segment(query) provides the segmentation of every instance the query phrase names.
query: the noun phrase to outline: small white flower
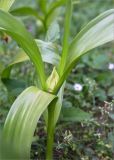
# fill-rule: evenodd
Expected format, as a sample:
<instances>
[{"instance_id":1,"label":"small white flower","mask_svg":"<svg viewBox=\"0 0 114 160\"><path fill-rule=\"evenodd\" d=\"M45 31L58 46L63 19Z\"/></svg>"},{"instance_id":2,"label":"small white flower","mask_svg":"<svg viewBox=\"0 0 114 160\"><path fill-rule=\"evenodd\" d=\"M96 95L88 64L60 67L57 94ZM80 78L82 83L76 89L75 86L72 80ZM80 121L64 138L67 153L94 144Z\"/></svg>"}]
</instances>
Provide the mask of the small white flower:
<instances>
[{"instance_id":1,"label":"small white flower","mask_svg":"<svg viewBox=\"0 0 114 160\"><path fill-rule=\"evenodd\" d=\"M113 70L114 68L114 63L109 63L108 68L109 70Z\"/></svg>"},{"instance_id":2,"label":"small white flower","mask_svg":"<svg viewBox=\"0 0 114 160\"><path fill-rule=\"evenodd\" d=\"M38 152L35 152L35 155L38 155Z\"/></svg>"},{"instance_id":3,"label":"small white flower","mask_svg":"<svg viewBox=\"0 0 114 160\"><path fill-rule=\"evenodd\" d=\"M74 90L76 91L80 91L78 92L82 91L83 87L81 84L77 83L74 84Z\"/></svg>"}]
</instances>

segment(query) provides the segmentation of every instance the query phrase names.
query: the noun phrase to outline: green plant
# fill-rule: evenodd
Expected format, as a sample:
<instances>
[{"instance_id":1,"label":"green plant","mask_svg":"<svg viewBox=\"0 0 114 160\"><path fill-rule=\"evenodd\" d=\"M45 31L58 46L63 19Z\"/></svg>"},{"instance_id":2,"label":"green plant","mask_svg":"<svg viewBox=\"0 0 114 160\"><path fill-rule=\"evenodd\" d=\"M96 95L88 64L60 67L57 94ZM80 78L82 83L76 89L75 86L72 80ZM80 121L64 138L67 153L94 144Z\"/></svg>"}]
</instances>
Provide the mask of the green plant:
<instances>
[{"instance_id":1,"label":"green plant","mask_svg":"<svg viewBox=\"0 0 114 160\"><path fill-rule=\"evenodd\" d=\"M59 117L60 112L62 104L63 94L65 82L69 74L72 69L76 64L81 57L90 50L94 48L102 45L106 43L114 40L113 32L114 22L113 15L114 17L114 10L112 9L105 12L100 15L89 23L74 39L71 43L69 43L70 27L71 16L72 10L72 0L66 0L66 14L65 19L63 40L62 47L62 52L61 56L53 51L50 58L48 50L53 48L56 45L37 40L35 41L30 34L26 30L23 24L13 16L4 10L3 12L4 6L0 5L1 6L0 15L0 30L8 34L18 43L20 47L24 50L20 56L16 58L14 62L7 67L2 73L2 81L4 82L9 79L11 69L14 64L25 61L30 59L34 66L36 70L38 76L39 82L36 86L32 86L23 91L18 97L13 104L6 119L2 133L2 143L0 151L1 151L1 159L30 159L30 149L34 132L39 118L43 114L46 123L47 131L47 148L46 159L48 160L52 159L53 140L56 123ZM51 74L48 78L46 75L45 68L43 61L49 63L50 63L54 66ZM47 54L42 54L40 47L44 48L48 44ZM71 120L75 118L74 110L70 109L73 113L70 117ZM5 1L8 2L8 0ZM16 30L13 29L16 28Z\"/></svg>"},{"instance_id":2,"label":"green plant","mask_svg":"<svg viewBox=\"0 0 114 160\"><path fill-rule=\"evenodd\" d=\"M37 0L35 1L36 7L26 6L25 5L20 7L17 6L17 7L11 9L10 12L12 14L16 16L31 16L35 17L36 21L39 21L41 24L42 29L45 33L47 30L49 25L51 24L58 14L59 13L58 10L61 6L65 4L65 0L59 0L55 2L49 0L48 3L44 0L43 1L41 0Z\"/></svg>"}]
</instances>

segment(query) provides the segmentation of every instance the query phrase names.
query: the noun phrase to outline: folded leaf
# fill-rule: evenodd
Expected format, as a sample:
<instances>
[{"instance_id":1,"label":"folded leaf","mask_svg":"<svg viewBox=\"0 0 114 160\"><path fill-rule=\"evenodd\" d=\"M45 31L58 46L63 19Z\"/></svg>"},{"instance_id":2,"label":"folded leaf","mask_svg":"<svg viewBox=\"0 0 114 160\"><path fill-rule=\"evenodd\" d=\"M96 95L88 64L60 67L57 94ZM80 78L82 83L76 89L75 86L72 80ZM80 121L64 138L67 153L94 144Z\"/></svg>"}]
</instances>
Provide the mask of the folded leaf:
<instances>
[{"instance_id":1,"label":"folded leaf","mask_svg":"<svg viewBox=\"0 0 114 160\"><path fill-rule=\"evenodd\" d=\"M52 92L57 83L59 79L59 76L57 72L55 67L54 67L51 74L48 78L46 82L47 83L47 87L49 92Z\"/></svg>"},{"instance_id":2,"label":"folded leaf","mask_svg":"<svg viewBox=\"0 0 114 160\"><path fill-rule=\"evenodd\" d=\"M1 147L2 159L16 159L16 160L20 159L20 160L24 159L29 160L30 158L30 152L33 135L37 124L37 122L40 117L49 104L50 103L56 98L54 95L44 92L35 87L29 87L19 96L13 104L6 119L5 124L3 129L2 138L2 145Z\"/></svg>"},{"instance_id":3,"label":"folded leaf","mask_svg":"<svg viewBox=\"0 0 114 160\"><path fill-rule=\"evenodd\" d=\"M51 104L54 110L53 109L54 117L53 122L54 126L55 126L59 118L60 113L62 105L63 100L63 96L64 92L65 82L60 89L57 95L58 99L57 99L56 103ZM59 79L59 76L55 68L54 68L51 74L47 80L46 83L47 81L47 86L49 91L52 92L54 87ZM47 126L48 123L48 110L46 109L43 115Z\"/></svg>"},{"instance_id":4,"label":"folded leaf","mask_svg":"<svg viewBox=\"0 0 114 160\"><path fill-rule=\"evenodd\" d=\"M43 62L41 57L39 49L36 44L34 40L30 34L28 31L27 33L27 31L22 23L14 17L8 13L4 12L5 11L0 10L0 30L5 32L10 35L10 36L16 40L16 41L27 54L30 58L34 65L35 65L37 73L39 74L40 80L41 83L43 88L45 88L45 75Z\"/></svg>"}]
</instances>

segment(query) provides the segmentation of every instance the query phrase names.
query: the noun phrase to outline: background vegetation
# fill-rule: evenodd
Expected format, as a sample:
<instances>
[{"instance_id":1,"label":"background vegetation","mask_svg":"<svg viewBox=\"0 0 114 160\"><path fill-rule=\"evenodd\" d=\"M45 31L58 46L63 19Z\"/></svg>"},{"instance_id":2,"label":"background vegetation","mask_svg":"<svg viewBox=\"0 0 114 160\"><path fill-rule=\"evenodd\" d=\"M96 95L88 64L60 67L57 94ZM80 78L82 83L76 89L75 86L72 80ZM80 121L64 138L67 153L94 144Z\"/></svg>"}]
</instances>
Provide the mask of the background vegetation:
<instances>
[{"instance_id":1,"label":"background vegetation","mask_svg":"<svg viewBox=\"0 0 114 160\"><path fill-rule=\"evenodd\" d=\"M66 160L109 160L114 159L114 93L114 49L113 44L108 44L103 46L98 49L92 50L92 54L84 56L70 75L65 89L63 108L57 128L55 139L54 154L55 159ZM2 128L6 116L13 101L17 96L25 87L37 82L32 81L35 74L34 70L29 62L25 62L24 64L21 64L15 67L12 72L12 77L17 79L20 77L22 81L22 88L18 88L15 82L9 86L7 86L8 90L6 88L0 80L0 127ZM74 7L72 19L71 30L71 39L84 26L92 19L105 10L113 8L114 3L113 0L84 0L76 1L74 0ZM20 18L24 21L27 28L32 34L34 37L38 38L45 39L46 31L51 32L53 27L55 33L54 38L52 37L55 41L61 41L61 35L63 31L61 28L60 32L57 27L54 27L55 23L52 26L50 30L48 30L48 26L43 29L42 23L31 16L25 16ZM16 43L9 37L5 34L1 33L0 38L0 74L5 67L5 66L11 62L17 52ZM33 144L31 148L31 159L44 159L45 148L46 140L46 134L43 119L41 119L34 135ZM18 1L14 4L13 8L24 6L32 6L33 8L37 8L38 12L41 12L38 6L39 0L33 1L28 0L24 1ZM64 16L64 6L55 11L57 12L50 18L52 23L56 16L57 21L62 28ZM70 115L67 119L67 113L64 113L64 107L70 108L71 106L76 107L77 111L76 119L74 119L74 123L70 123ZM51 67L46 69L50 72ZM81 108L84 112L80 113ZM49 4L50 4L52 0L49 0ZM12 87L16 89L12 91ZM90 113L92 116L90 119ZM23 83L25 81L27 83Z\"/></svg>"}]
</instances>

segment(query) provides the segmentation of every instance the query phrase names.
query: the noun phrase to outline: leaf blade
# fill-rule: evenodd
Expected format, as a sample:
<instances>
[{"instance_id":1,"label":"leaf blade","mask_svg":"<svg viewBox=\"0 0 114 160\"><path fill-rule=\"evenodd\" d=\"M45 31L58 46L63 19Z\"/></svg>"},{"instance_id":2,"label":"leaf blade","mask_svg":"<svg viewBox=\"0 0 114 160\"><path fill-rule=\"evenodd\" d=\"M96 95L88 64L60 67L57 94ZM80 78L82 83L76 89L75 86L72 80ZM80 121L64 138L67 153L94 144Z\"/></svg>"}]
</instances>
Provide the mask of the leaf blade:
<instances>
[{"instance_id":1,"label":"leaf blade","mask_svg":"<svg viewBox=\"0 0 114 160\"><path fill-rule=\"evenodd\" d=\"M40 50L43 62L44 62L57 66L59 62L60 58L60 57L56 52L57 48L53 43L49 42L45 42L40 40L36 40L36 42ZM2 79L6 79L10 77L10 73L12 68L15 64L22 63L22 62L30 60L29 56L23 51L21 49L14 58L14 60L2 71L1 76Z\"/></svg>"},{"instance_id":2,"label":"leaf blade","mask_svg":"<svg viewBox=\"0 0 114 160\"><path fill-rule=\"evenodd\" d=\"M34 135L35 128L37 124L37 120L39 119L41 115L47 107L47 106L57 97L53 95L45 92L33 86L28 88L23 92L21 94L16 100L12 106L10 111L7 117L4 127L3 131L3 135L2 140L3 138L2 149L2 158L8 158L25 159L29 159L30 157L30 149L32 141L33 133ZM9 153L10 151L10 155Z\"/></svg>"},{"instance_id":3,"label":"leaf blade","mask_svg":"<svg viewBox=\"0 0 114 160\"><path fill-rule=\"evenodd\" d=\"M108 42L113 41L114 41L114 30L113 32L114 24L114 8L103 13L91 21L76 37L72 42L69 48L69 55L67 61L66 69L65 69L63 74L62 74L58 83L54 90L54 93L56 93L64 82L71 71L81 57L82 56L90 50L94 48L102 45ZM97 34L95 37L95 32L92 32L94 28L97 30ZM96 25L100 25L100 29L98 26ZM92 43L95 44L95 45L92 45ZM89 38L89 42L88 44L88 40ZM93 36L94 38L94 39L92 38ZM88 31L87 33L85 32ZM92 27L92 31L91 29ZM89 35L88 33L89 31ZM104 41L103 39L104 37ZM95 43L96 41L96 44Z\"/></svg>"},{"instance_id":4,"label":"leaf blade","mask_svg":"<svg viewBox=\"0 0 114 160\"><path fill-rule=\"evenodd\" d=\"M15 1L16 0L0 0L0 8L6 11L8 11L12 5Z\"/></svg>"},{"instance_id":5,"label":"leaf blade","mask_svg":"<svg viewBox=\"0 0 114 160\"><path fill-rule=\"evenodd\" d=\"M99 46L104 44L106 43L114 40L114 35L113 31L114 25L114 9L111 9L101 14L97 17L94 19L83 28L74 39L71 43L70 47L69 48L70 56L71 61L77 58L92 49Z\"/></svg>"},{"instance_id":6,"label":"leaf blade","mask_svg":"<svg viewBox=\"0 0 114 160\"><path fill-rule=\"evenodd\" d=\"M33 8L28 6L29 7L24 6L22 7L16 8L10 11L10 13L16 16L33 16L40 20L42 22L43 22L43 18L38 14L37 10Z\"/></svg>"},{"instance_id":7,"label":"leaf blade","mask_svg":"<svg viewBox=\"0 0 114 160\"><path fill-rule=\"evenodd\" d=\"M27 31L22 23L10 14L5 12L1 10L0 11L0 30L5 32L7 33L16 40L21 47L27 54L29 56L35 67L37 72L39 75L42 86L43 88L47 87L45 85L45 79L46 79L45 75L44 66L40 53L39 49L36 44L34 40L30 34L28 31L27 33ZM13 29L16 28L15 30Z\"/></svg>"},{"instance_id":8,"label":"leaf blade","mask_svg":"<svg viewBox=\"0 0 114 160\"><path fill-rule=\"evenodd\" d=\"M65 121L69 121L80 122L87 120L86 121L91 119L92 115L92 114L89 113L82 110L83 109L72 107L65 107L67 108L63 107L62 112L62 116L61 120Z\"/></svg>"}]
</instances>

